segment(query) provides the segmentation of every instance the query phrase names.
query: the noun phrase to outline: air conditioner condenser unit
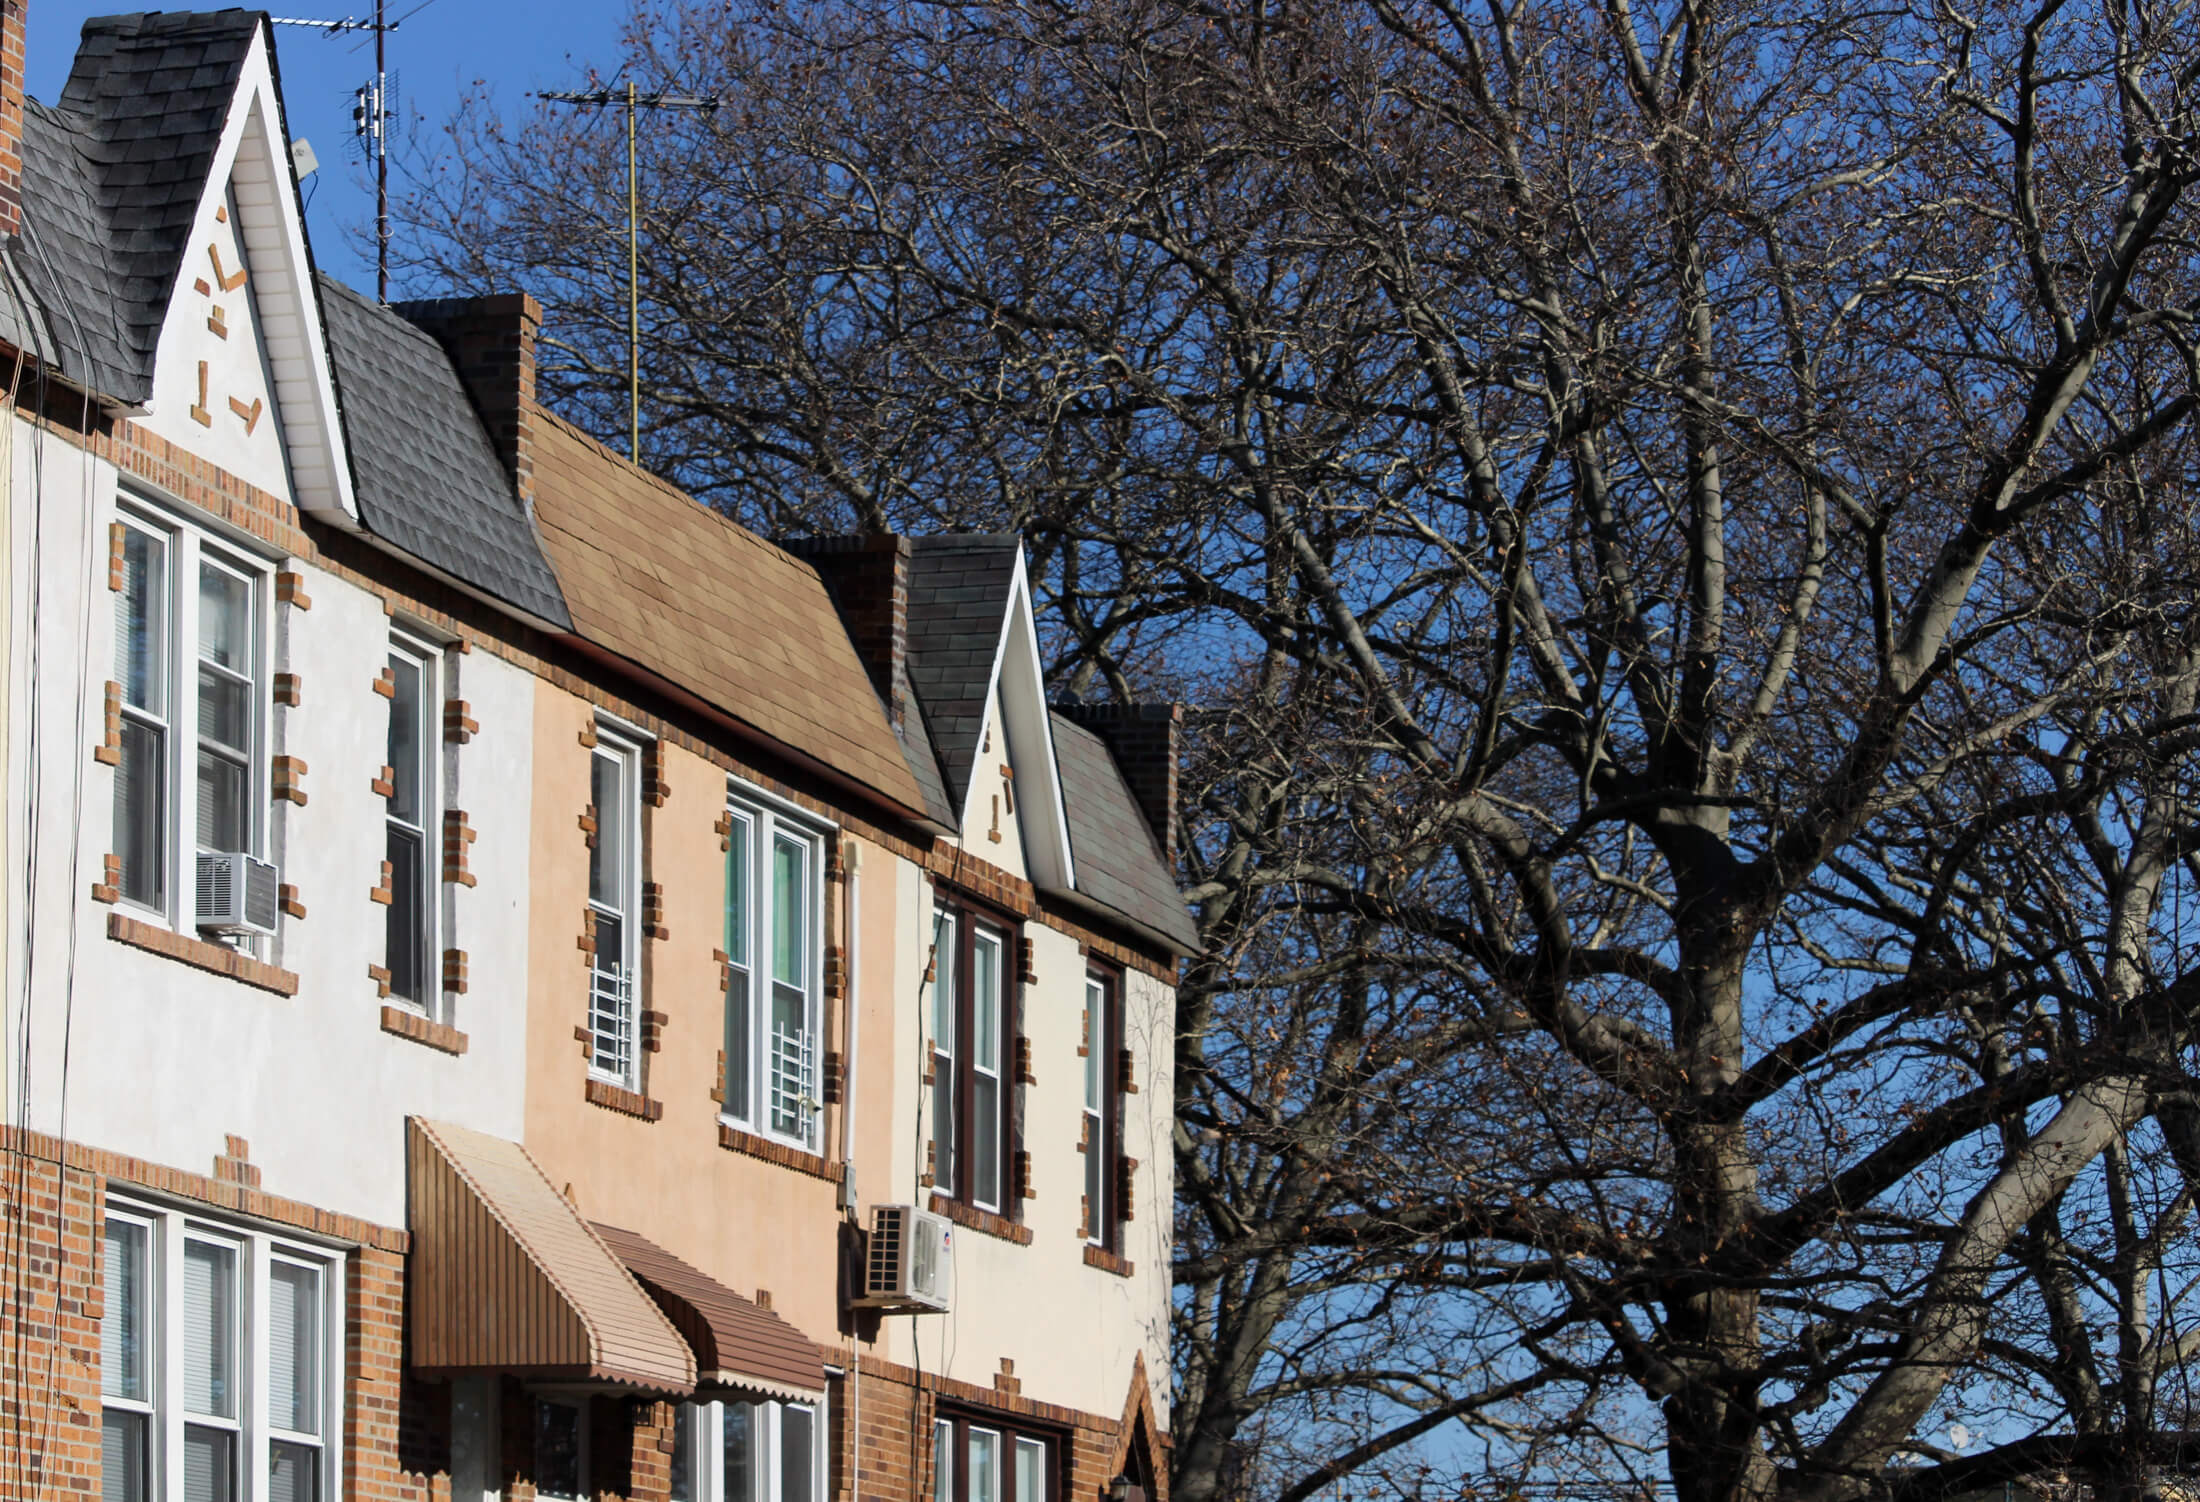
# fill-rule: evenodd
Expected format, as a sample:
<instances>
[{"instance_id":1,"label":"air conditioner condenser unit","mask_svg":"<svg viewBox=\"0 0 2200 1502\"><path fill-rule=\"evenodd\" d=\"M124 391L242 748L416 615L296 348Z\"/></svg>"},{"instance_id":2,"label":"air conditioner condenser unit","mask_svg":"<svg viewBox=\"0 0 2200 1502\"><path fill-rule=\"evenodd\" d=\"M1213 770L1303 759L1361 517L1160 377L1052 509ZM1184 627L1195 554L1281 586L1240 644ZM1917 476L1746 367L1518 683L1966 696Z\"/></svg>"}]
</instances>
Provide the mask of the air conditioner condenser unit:
<instances>
[{"instance_id":1,"label":"air conditioner condenser unit","mask_svg":"<svg viewBox=\"0 0 2200 1502\"><path fill-rule=\"evenodd\" d=\"M201 852L197 855L195 893L196 926L202 930L231 934L272 935L277 927L279 895L279 869L273 864L240 852Z\"/></svg>"},{"instance_id":2,"label":"air conditioner condenser unit","mask_svg":"<svg viewBox=\"0 0 2200 1502\"><path fill-rule=\"evenodd\" d=\"M953 1285L953 1226L944 1218L910 1205L874 1205L865 1263L864 1287L856 1305L897 1313L948 1312Z\"/></svg>"}]
</instances>

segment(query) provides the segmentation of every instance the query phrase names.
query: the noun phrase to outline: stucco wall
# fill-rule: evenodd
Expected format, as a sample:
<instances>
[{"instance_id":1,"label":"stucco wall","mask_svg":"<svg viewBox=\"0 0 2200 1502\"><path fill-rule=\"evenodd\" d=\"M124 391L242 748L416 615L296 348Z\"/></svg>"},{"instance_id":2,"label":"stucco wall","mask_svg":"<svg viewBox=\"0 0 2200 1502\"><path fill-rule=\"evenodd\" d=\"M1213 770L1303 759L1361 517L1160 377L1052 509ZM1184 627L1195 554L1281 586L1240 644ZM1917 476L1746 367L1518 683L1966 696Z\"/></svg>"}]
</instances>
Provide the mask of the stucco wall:
<instances>
[{"instance_id":1,"label":"stucco wall","mask_svg":"<svg viewBox=\"0 0 2200 1502\"><path fill-rule=\"evenodd\" d=\"M275 804L269 845L308 911L289 920L267 956L297 974L298 994L287 998L108 938L109 906L90 897L112 843L113 772L90 755L102 735L102 686L112 672L114 603L107 586L107 532L119 487L113 467L24 425L16 433L15 556L38 559L39 626L33 642L26 589L17 584L14 723L30 725L27 686L36 652L38 757L32 765L27 734L11 745L10 806L19 839L36 826L35 945L10 938L11 964L33 957L30 1125L102 1148L205 1173L233 1133L246 1139L267 1191L392 1226L404 1223L404 1116L419 1113L514 1137L520 1130L524 1056L510 1001L521 993L529 957L509 926L488 921L526 903L525 798L532 737L530 676L476 654L462 671L483 730L462 754L461 784L481 838L473 852L479 887L456 898L462 943L476 943L474 990L457 1004L470 1051L455 1057L384 1032L368 965L379 960L384 909L368 900L384 849L383 809L368 787L383 757L388 702L370 689L386 650L388 621L379 598L315 567L300 565L311 610L282 608L273 670L299 674L302 704L273 710L277 749L307 762L307 805Z\"/></svg>"}]
</instances>

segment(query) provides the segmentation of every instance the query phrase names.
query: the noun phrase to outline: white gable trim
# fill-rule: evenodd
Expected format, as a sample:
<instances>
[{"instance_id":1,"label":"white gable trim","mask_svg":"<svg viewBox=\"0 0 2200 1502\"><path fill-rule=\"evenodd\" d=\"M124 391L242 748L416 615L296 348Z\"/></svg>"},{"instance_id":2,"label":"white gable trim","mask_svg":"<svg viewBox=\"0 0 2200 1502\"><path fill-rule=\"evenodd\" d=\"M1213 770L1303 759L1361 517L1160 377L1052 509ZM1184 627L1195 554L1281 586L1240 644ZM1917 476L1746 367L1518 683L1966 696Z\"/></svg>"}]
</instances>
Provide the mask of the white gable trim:
<instances>
[{"instance_id":1,"label":"white gable trim","mask_svg":"<svg viewBox=\"0 0 2200 1502\"><path fill-rule=\"evenodd\" d=\"M987 700L997 697L1012 764L1016 764L1019 822L1024 837L1027 874L1037 885L1061 890L1074 889L1074 872L1063 793L1054 748L1024 554L1019 543L1008 603L989 674ZM958 829L967 829L978 780L975 759L966 782L964 806L958 811ZM1032 771L1043 772L1044 794L1034 799L1029 792ZM1020 764L1036 760L1037 768Z\"/></svg>"},{"instance_id":2,"label":"white gable trim","mask_svg":"<svg viewBox=\"0 0 2200 1502\"><path fill-rule=\"evenodd\" d=\"M274 80L268 30L264 20L255 32L208 176L199 213L234 187L238 233L252 270L250 289L258 315L274 401L281 424L296 503L309 515L352 531L361 527L325 335L286 143L280 139L282 115ZM170 302L171 314L197 272L196 245L188 246Z\"/></svg>"}]
</instances>

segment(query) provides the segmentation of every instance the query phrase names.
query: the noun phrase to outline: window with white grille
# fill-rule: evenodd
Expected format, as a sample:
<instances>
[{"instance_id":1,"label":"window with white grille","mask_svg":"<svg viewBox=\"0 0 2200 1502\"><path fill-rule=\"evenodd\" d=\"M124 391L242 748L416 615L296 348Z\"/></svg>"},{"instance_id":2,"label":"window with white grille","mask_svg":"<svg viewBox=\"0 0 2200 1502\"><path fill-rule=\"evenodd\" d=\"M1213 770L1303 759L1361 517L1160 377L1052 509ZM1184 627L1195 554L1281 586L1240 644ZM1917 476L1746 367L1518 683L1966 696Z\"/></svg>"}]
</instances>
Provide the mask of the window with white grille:
<instances>
[{"instance_id":1,"label":"window with white grille","mask_svg":"<svg viewBox=\"0 0 2200 1502\"><path fill-rule=\"evenodd\" d=\"M641 894L640 801L640 746L600 727L591 763L591 796L596 825L590 857L589 905L593 916L594 941L588 1007L591 1073L626 1089L639 1089L639 914Z\"/></svg>"},{"instance_id":2,"label":"window with white grille","mask_svg":"<svg viewBox=\"0 0 2200 1502\"><path fill-rule=\"evenodd\" d=\"M820 1113L819 1050L823 957L823 832L769 804L739 800L728 806L725 933L726 983L724 1115L729 1121L804 1148L816 1148Z\"/></svg>"},{"instance_id":3,"label":"window with white grille","mask_svg":"<svg viewBox=\"0 0 2200 1502\"><path fill-rule=\"evenodd\" d=\"M244 1228L204 1221L187 1213L117 1203L108 1206L101 1252L104 1309L101 1325L103 1502L249 1502L322 1502L337 1495L334 1395L340 1391L341 1320L336 1307L337 1265L327 1254Z\"/></svg>"}]
</instances>

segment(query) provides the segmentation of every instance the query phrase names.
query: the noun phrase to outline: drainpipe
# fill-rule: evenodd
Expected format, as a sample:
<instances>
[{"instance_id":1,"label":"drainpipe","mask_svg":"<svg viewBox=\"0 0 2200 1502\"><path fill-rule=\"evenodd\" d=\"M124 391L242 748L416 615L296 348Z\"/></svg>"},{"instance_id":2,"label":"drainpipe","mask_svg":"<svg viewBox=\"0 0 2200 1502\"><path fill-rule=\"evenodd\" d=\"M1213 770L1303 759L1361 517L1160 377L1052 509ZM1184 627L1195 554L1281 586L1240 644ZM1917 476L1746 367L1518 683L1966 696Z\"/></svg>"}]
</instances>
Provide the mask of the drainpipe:
<instances>
[{"instance_id":1,"label":"drainpipe","mask_svg":"<svg viewBox=\"0 0 2200 1502\"><path fill-rule=\"evenodd\" d=\"M844 889L843 905L845 969L845 1061L842 1073L842 1157L841 1202L843 1209L861 1226L856 1170L856 1112L860 1018L859 979L861 841L849 837L843 855ZM851 1347L851 1363L847 1377L850 1408L851 1457L850 1462L851 1494L860 1501L863 1445L860 1335Z\"/></svg>"}]
</instances>

